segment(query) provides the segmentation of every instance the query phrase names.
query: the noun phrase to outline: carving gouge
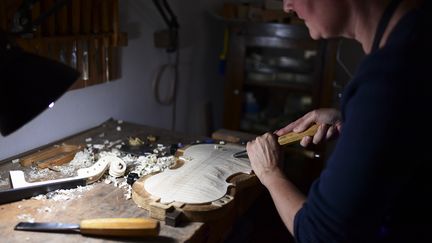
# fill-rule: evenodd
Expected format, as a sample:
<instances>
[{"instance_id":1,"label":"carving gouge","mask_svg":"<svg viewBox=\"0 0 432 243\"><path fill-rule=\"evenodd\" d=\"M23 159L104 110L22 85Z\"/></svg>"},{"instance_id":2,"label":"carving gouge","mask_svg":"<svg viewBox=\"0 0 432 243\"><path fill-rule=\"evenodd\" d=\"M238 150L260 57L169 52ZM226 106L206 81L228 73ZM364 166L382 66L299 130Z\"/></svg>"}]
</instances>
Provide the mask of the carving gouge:
<instances>
[{"instance_id":1,"label":"carving gouge","mask_svg":"<svg viewBox=\"0 0 432 243\"><path fill-rule=\"evenodd\" d=\"M318 124L314 124L314 125L310 127L306 130L302 132L299 133L291 132L282 136L278 137L278 143L281 145L286 145L291 144L302 139L303 137L308 136L313 136L317 131L319 126ZM244 157L248 155L246 150L235 153L233 156L236 158Z\"/></svg>"},{"instance_id":2,"label":"carving gouge","mask_svg":"<svg viewBox=\"0 0 432 243\"><path fill-rule=\"evenodd\" d=\"M67 233L73 232L80 233L84 235L101 236L130 237L136 237L157 236L159 233L159 221L151 219L141 218L101 218L97 219L91 219L83 220L78 224L49 223L27 222L20 222L15 226L15 230L48 232Z\"/></svg>"}]
</instances>

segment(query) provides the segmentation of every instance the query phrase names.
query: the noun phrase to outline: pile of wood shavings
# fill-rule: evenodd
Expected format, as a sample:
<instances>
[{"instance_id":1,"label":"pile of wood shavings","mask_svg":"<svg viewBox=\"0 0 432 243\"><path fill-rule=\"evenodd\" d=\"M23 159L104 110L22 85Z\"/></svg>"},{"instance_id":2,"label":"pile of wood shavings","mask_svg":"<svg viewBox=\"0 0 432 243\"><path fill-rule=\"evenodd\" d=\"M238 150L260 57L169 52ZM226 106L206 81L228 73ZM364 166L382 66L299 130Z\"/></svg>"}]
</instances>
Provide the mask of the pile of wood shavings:
<instances>
[{"instance_id":1,"label":"pile of wood shavings","mask_svg":"<svg viewBox=\"0 0 432 243\"><path fill-rule=\"evenodd\" d=\"M144 156L139 156L137 160L137 164L135 168L132 172L137 173L139 177L141 177L149 174L155 172L161 172L168 168L169 167L174 164L175 160L175 157L173 156L160 157L158 158L156 154L152 154Z\"/></svg>"},{"instance_id":2,"label":"pile of wood shavings","mask_svg":"<svg viewBox=\"0 0 432 243\"><path fill-rule=\"evenodd\" d=\"M95 186L92 185L88 185L83 187L82 186L72 189L60 189L55 191L49 192L46 194L42 194L35 197L32 199L41 200L65 201L83 197L82 196L82 193L86 192L90 190Z\"/></svg>"},{"instance_id":3,"label":"pile of wood shavings","mask_svg":"<svg viewBox=\"0 0 432 243\"><path fill-rule=\"evenodd\" d=\"M120 152L117 148L112 148L111 151L105 151L95 152L103 148L109 147L119 143L118 141L110 142L105 140L104 144L88 144L86 149L77 153L72 161L65 165L55 167L55 172L48 169L41 170L36 168L30 172L30 178L32 181L49 178L50 174L59 172L64 176L71 177L76 175L76 170L80 168L85 168L89 167L95 163L97 159L106 156L114 156L118 157L124 161L128 167L128 171L136 173L141 177L156 172L161 172L175 163L175 156L168 156L158 157L164 155L166 147L160 144L154 149L153 153L149 153L144 156L136 156ZM75 189L64 190L62 189L51 192L44 195L40 195L33 198L39 200L45 200L64 201L82 197L78 193L90 190L94 187L91 185L83 187L79 187ZM106 174L98 181L103 181L107 184L111 184L125 192L124 196L127 201L131 198L132 188L126 181L127 176L116 178L107 174Z\"/></svg>"},{"instance_id":4,"label":"pile of wood shavings","mask_svg":"<svg viewBox=\"0 0 432 243\"><path fill-rule=\"evenodd\" d=\"M48 180L53 179L57 179L59 176L64 177L71 177L76 176L76 170L80 168L85 168L89 167L94 164L95 159L95 155L92 149L87 148L82 151L79 151L72 160L68 163L64 165L57 166L53 166L52 168L41 169L34 165L28 173L28 181L30 182Z\"/></svg>"},{"instance_id":5,"label":"pile of wood shavings","mask_svg":"<svg viewBox=\"0 0 432 243\"><path fill-rule=\"evenodd\" d=\"M62 175L70 177L76 175L76 170L80 168L86 168L92 166L95 162L95 155L92 149L87 148L82 151L80 151L76 153L74 159L72 160L67 164L60 166L56 166L55 169L57 169Z\"/></svg>"}]
</instances>

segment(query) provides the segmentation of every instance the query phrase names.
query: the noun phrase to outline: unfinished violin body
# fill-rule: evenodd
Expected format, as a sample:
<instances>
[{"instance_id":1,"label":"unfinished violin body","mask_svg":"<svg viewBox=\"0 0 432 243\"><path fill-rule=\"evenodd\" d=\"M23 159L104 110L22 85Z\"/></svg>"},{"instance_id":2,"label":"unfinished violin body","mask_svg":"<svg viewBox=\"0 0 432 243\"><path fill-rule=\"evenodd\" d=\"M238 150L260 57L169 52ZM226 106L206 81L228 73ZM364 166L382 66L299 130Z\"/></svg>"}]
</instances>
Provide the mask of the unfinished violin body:
<instances>
[{"instance_id":1,"label":"unfinished violin body","mask_svg":"<svg viewBox=\"0 0 432 243\"><path fill-rule=\"evenodd\" d=\"M183 157L186 161L181 167L174 169L169 169L161 173L154 175L146 180L144 186L146 191L155 196L160 198L160 203L170 203L175 201L184 203L199 204L215 201L223 197L227 192L228 187L233 184L227 182L227 179L234 174L243 173L251 174L251 167L248 159L237 159L233 157L233 154L243 149L243 146L231 145L222 145L201 144L188 147L185 151Z\"/></svg>"},{"instance_id":2,"label":"unfinished violin body","mask_svg":"<svg viewBox=\"0 0 432 243\"><path fill-rule=\"evenodd\" d=\"M210 144L200 144L187 147L179 157L180 161L175 168L171 168L154 175L149 175L139 179L133 186L132 197L135 202L140 206L150 211L151 216L158 219L165 220L165 214L173 209L180 211L189 219L195 221L203 221L222 216L222 212L228 210L227 206L233 202L238 191L244 188L252 186L256 186L259 182L255 175L252 175L252 169L248 158L233 158L235 153L245 149L244 146L233 144L218 145Z\"/></svg>"}]
</instances>

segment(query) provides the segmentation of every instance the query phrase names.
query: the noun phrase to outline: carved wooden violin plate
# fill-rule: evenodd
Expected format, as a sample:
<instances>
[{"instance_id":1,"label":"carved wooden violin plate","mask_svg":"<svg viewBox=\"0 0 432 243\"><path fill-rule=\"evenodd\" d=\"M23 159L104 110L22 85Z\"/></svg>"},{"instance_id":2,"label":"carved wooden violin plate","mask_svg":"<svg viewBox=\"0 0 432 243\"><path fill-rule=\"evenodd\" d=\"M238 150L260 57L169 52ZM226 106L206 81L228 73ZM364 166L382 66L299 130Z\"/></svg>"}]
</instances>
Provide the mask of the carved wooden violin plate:
<instances>
[{"instance_id":1,"label":"carved wooden violin plate","mask_svg":"<svg viewBox=\"0 0 432 243\"><path fill-rule=\"evenodd\" d=\"M244 150L244 146L232 144L219 145L209 144L200 144L187 147L182 157L185 162L182 166L174 169L169 169L165 171L147 178L144 183L145 190L153 196L159 198L159 202L165 204L176 202L191 204L202 204L215 201L224 197L230 185L227 181L231 176L241 173L250 174L252 171L248 158L233 158L234 153Z\"/></svg>"}]
</instances>

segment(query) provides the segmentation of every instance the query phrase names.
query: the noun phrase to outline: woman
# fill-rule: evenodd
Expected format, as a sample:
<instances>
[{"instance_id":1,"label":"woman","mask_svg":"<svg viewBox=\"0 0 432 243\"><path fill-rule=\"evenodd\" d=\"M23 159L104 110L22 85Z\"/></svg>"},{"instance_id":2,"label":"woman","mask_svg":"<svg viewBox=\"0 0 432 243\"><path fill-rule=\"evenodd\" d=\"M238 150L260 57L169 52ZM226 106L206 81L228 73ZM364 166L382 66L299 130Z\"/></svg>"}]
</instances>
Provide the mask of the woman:
<instances>
[{"instance_id":1,"label":"woman","mask_svg":"<svg viewBox=\"0 0 432 243\"><path fill-rule=\"evenodd\" d=\"M432 161L428 154L429 144L419 142L432 136L431 131L422 120L432 107L431 63L432 47L431 1L397 0L284 0L284 11L295 11L305 22L313 39L339 37L351 38L359 41L367 55L359 67L354 77L344 90L341 105L341 113L333 109L319 109L309 113L273 134L267 133L246 145L253 170L263 184L268 190L285 225L298 242L432 242L432 235L427 234L431 227L432 205L432 184L428 178L432 172ZM316 144L339 134L337 143L319 178L314 182L306 198L280 170L280 150L276 137L292 131L301 132L316 122L320 125L315 137L305 137L300 145Z\"/></svg>"}]
</instances>

